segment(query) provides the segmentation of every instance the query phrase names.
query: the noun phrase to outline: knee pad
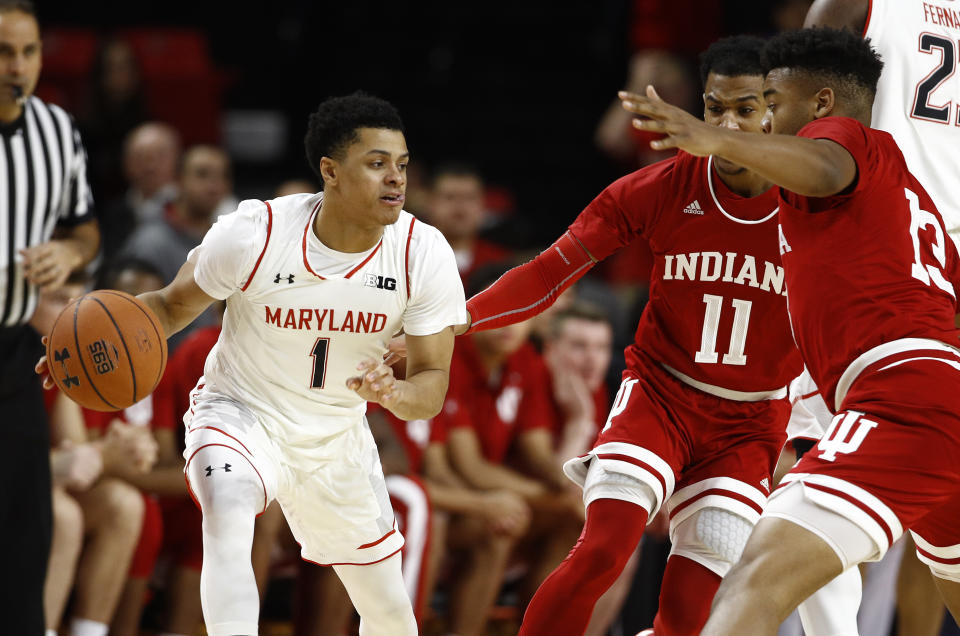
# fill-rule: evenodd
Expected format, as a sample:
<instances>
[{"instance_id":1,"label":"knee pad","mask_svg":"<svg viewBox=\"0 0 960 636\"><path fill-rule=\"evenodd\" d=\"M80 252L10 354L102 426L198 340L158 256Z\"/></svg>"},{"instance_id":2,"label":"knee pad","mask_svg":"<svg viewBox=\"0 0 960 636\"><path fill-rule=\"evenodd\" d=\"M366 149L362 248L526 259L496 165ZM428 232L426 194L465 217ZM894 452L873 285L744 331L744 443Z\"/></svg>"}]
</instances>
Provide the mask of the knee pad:
<instances>
[{"instance_id":1,"label":"knee pad","mask_svg":"<svg viewBox=\"0 0 960 636\"><path fill-rule=\"evenodd\" d=\"M205 519L211 515L215 515L220 511L251 511L258 516L264 511L268 503L267 490L260 474L247 456L237 450L227 446L215 444L202 446L190 455L185 471L192 494L203 511Z\"/></svg>"},{"instance_id":2,"label":"knee pad","mask_svg":"<svg viewBox=\"0 0 960 636\"><path fill-rule=\"evenodd\" d=\"M652 488L636 477L622 473L606 470L602 466L600 462L594 460L590 465L583 486L583 500L586 506L598 499L612 499L625 501L639 506L646 510L649 517L653 517L653 513L657 508L657 498Z\"/></svg>"},{"instance_id":3,"label":"knee pad","mask_svg":"<svg viewBox=\"0 0 960 636\"><path fill-rule=\"evenodd\" d=\"M676 526L672 534L673 546L671 553L680 555L697 562L718 575L723 577L740 558L754 525L744 517L723 509L707 507L695 513Z\"/></svg>"}]
</instances>

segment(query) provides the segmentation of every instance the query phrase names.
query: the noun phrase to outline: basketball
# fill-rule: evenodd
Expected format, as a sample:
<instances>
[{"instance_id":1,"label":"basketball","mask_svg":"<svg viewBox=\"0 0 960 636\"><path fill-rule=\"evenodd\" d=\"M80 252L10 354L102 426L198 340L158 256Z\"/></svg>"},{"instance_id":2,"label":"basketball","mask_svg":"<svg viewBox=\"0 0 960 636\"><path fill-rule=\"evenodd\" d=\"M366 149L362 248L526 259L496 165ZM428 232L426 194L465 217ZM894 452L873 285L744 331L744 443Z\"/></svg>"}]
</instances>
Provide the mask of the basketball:
<instances>
[{"instance_id":1,"label":"basketball","mask_svg":"<svg viewBox=\"0 0 960 636\"><path fill-rule=\"evenodd\" d=\"M163 373L167 359L166 337L155 314L140 300L128 294L113 290L98 290L84 295L67 305L58 316L48 337L46 353L50 373L56 384L67 396L84 407L99 411L116 411L129 407L149 395L157 385Z\"/></svg>"}]
</instances>

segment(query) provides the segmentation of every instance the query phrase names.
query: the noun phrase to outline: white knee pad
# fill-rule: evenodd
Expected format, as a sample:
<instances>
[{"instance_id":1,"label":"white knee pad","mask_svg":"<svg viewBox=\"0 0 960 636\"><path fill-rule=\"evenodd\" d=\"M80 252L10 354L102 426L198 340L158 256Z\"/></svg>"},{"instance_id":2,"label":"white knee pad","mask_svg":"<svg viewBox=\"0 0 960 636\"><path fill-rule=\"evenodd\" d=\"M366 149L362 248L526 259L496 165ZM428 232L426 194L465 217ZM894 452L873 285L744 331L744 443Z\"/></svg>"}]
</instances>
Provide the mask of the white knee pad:
<instances>
[{"instance_id":1,"label":"white knee pad","mask_svg":"<svg viewBox=\"0 0 960 636\"><path fill-rule=\"evenodd\" d=\"M603 469L600 462L594 461L590 463L583 487L583 503L588 506L592 501L599 499L610 499L626 501L637 505L645 509L650 517L657 508L656 496L652 488L637 478L626 474Z\"/></svg>"},{"instance_id":2,"label":"white knee pad","mask_svg":"<svg viewBox=\"0 0 960 636\"><path fill-rule=\"evenodd\" d=\"M744 517L723 509L708 507L695 513L676 526L672 534L673 546L671 553L691 559L723 577L739 559L753 528L753 524Z\"/></svg>"},{"instance_id":3,"label":"white knee pad","mask_svg":"<svg viewBox=\"0 0 960 636\"><path fill-rule=\"evenodd\" d=\"M208 633L212 636L256 636L259 610L259 598L250 558L255 518L264 508L266 501L263 483L253 465L238 451L222 446L210 445L201 448L191 455L187 470L190 486L203 511L203 566L201 572L201 603Z\"/></svg>"}]
</instances>

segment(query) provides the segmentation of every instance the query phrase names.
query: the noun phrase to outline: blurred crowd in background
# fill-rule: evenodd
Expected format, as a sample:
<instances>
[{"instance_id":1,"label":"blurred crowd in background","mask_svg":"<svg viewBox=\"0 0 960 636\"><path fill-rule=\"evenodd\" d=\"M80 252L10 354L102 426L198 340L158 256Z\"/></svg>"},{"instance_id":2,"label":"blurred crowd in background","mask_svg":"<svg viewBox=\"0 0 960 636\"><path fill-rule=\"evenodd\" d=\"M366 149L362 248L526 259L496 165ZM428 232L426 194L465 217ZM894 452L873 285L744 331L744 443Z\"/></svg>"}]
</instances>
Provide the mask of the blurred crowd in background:
<instances>
[{"instance_id":1,"label":"blurred crowd in background","mask_svg":"<svg viewBox=\"0 0 960 636\"><path fill-rule=\"evenodd\" d=\"M101 256L87 272L44 299L32 323L44 334L68 299L96 286L140 293L166 285L218 216L234 210L239 200L315 191L301 147L307 116L324 97L363 90L394 102L404 118L412 157L405 209L439 228L454 249L468 297L555 237L609 181L667 155L652 151L615 100L616 91L654 85L666 100L703 113L696 55L720 36L735 33L765 34L801 26L810 1L631 0L593 2L391 3L390 7L334 6L304 0L253 10L213 3L114 6L99 2L40 4L44 64L37 95L72 112L80 125L102 238ZM651 256L640 244L607 260L535 321L462 339L457 344L445 410L431 422L399 422L380 410L369 414L407 541L405 565L424 633L515 633L525 601L573 545L584 519L579 494L559 470L563 460L587 451L604 422L624 364L621 355L644 306ZM53 444L55 532L46 593L48 629L78 618L112 624L111 634L195 634L201 627L199 584L201 559L200 517L183 480L181 414L219 331L219 312L211 311L171 340L169 369L154 396L119 414L88 413L55 392L48 392ZM298 551L275 504L258 521L253 557L263 604L263 634L332 635L356 630L349 600L331 571L298 560ZM652 622L668 543L663 525L655 522L623 576L599 604L589 634L633 634ZM131 426L150 429L153 452L131 437Z\"/></svg>"}]
</instances>

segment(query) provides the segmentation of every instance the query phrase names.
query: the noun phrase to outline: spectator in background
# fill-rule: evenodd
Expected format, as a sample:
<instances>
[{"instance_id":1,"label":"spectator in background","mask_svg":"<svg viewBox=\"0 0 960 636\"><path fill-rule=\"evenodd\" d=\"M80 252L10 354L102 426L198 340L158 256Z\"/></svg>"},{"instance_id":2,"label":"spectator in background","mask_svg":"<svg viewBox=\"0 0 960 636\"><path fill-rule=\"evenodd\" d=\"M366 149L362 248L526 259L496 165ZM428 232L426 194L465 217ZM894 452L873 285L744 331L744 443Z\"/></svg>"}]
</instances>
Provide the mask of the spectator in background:
<instances>
[{"instance_id":1,"label":"spectator in background","mask_svg":"<svg viewBox=\"0 0 960 636\"><path fill-rule=\"evenodd\" d=\"M180 142L178 133L169 125L157 122L149 122L138 127L128 134L123 145L123 170L129 187L126 192L110 201L107 206L98 211L103 233L103 262L107 268L138 226L146 222L162 218L165 209L177 197L177 167L180 160Z\"/></svg>"},{"instance_id":2,"label":"spectator in background","mask_svg":"<svg viewBox=\"0 0 960 636\"><path fill-rule=\"evenodd\" d=\"M443 409L434 420L446 429L450 462L459 477L472 488L480 490L505 490L521 497L532 510L531 524L521 544L526 547L530 566L524 592L526 599L571 549L582 527L584 510L580 495L571 490L556 459L552 432L550 382L547 367L528 340L530 325L528 321L458 339L451 364L450 383ZM474 291L481 290L494 281L506 268L492 265L476 272L469 285Z\"/></svg>"},{"instance_id":3,"label":"spectator in background","mask_svg":"<svg viewBox=\"0 0 960 636\"><path fill-rule=\"evenodd\" d=\"M295 178L282 182L276 189L274 197L279 197L301 193L314 193L320 190L317 184L311 180L302 178Z\"/></svg>"},{"instance_id":4,"label":"spectator in background","mask_svg":"<svg viewBox=\"0 0 960 636\"><path fill-rule=\"evenodd\" d=\"M507 250L478 237L485 215L485 190L483 178L477 169L467 164L450 162L440 165L434 170L426 210L427 221L439 229L453 249L462 280L466 281L477 268L490 263L501 261L510 255Z\"/></svg>"},{"instance_id":5,"label":"spectator in background","mask_svg":"<svg viewBox=\"0 0 960 636\"><path fill-rule=\"evenodd\" d=\"M100 199L107 202L122 194L124 189L124 177L121 158L124 141L130 132L149 118L138 62L130 45L121 38L109 38L102 43L96 54L91 74L87 104L79 121L89 153L89 174L91 182Z\"/></svg>"},{"instance_id":6,"label":"spectator in background","mask_svg":"<svg viewBox=\"0 0 960 636\"><path fill-rule=\"evenodd\" d=\"M121 257L134 256L152 265L162 276L165 284L170 283L191 250L200 244L205 234L216 219L215 212L219 205L231 193L231 159L218 147L199 145L186 150L180 167L177 180L178 192L176 199L167 205L161 218L148 222L137 228L120 251ZM217 314L209 308L193 323L193 327L217 323ZM188 327L168 340L171 351L186 337L192 327Z\"/></svg>"}]
</instances>

